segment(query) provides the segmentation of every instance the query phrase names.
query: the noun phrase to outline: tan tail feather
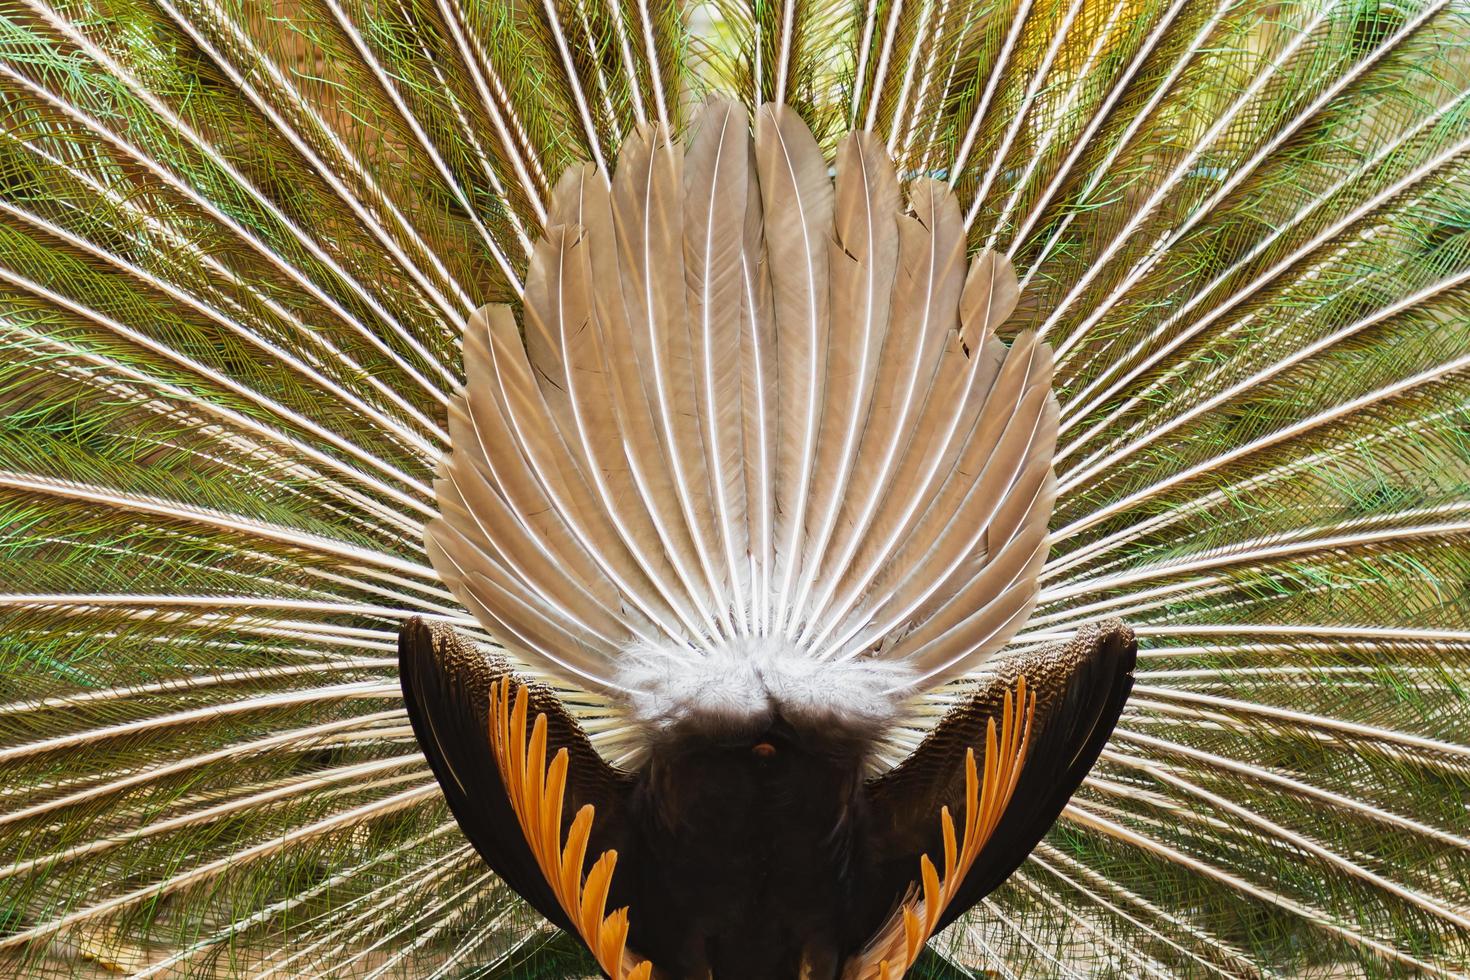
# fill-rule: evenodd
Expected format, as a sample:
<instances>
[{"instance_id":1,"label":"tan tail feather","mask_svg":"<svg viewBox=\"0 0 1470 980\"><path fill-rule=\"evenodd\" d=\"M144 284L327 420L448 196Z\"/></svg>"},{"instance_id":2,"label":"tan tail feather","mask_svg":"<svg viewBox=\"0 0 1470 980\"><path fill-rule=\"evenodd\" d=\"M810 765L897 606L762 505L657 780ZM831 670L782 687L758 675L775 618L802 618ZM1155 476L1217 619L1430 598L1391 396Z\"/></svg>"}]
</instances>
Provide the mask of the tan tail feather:
<instances>
[{"instance_id":1,"label":"tan tail feather","mask_svg":"<svg viewBox=\"0 0 1470 980\"><path fill-rule=\"evenodd\" d=\"M1050 476L1057 427L1049 350L1024 334L1008 352L994 331L1016 306L1019 288L1009 260L987 251L966 264L964 222L952 190L938 181L916 180L908 193L912 215L900 214L895 167L871 134L853 134L841 144L835 188L816 140L790 108L766 105L756 114L754 139L738 105L715 100L706 107L687 150L647 126L626 138L612 182L590 166L572 167L558 183L527 281L524 341L505 307L488 307L472 318L465 346L468 387L450 409L453 453L441 468L444 525L431 532L439 574L487 626L573 682L610 693L647 681L624 675L648 655L677 674L681 664L761 650L779 672L781 662L884 659L883 696L899 700L896 670L937 683L989 656L1018 630L1035 601L1037 543L1044 539L1055 485Z\"/></svg>"}]
</instances>

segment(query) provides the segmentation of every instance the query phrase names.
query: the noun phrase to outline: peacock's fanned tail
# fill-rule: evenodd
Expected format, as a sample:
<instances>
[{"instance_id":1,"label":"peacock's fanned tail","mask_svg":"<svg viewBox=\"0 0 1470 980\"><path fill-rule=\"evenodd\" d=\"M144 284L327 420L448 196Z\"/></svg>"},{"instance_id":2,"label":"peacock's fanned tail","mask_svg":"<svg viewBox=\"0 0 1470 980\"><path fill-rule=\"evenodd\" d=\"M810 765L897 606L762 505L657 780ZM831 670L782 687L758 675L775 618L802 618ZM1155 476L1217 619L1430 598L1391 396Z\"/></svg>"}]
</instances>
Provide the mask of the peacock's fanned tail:
<instances>
[{"instance_id":1,"label":"peacock's fanned tail","mask_svg":"<svg viewBox=\"0 0 1470 980\"><path fill-rule=\"evenodd\" d=\"M1141 645L1131 701L1101 759L1044 843L1005 885L929 944L934 955L1003 976L1459 975L1470 965L1470 276L1470 24L1458 0L885 0L873 3L403 0L0 0L0 974L190 976L565 976L595 971L486 870L454 825L403 712L393 653L399 625L417 615L490 639L433 570L422 545L467 363L463 325L487 303L535 314L534 243L563 218L562 175L611 176L628 141L663 131L682 144L707 97L787 105L838 169L843 134L866 130L895 165L906 229L936 232L913 187L951 187L969 262L988 252L1016 269L1020 304L998 333L1007 346L1029 331L1055 351L1057 503L1034 613L1010 646L1032 651L1102 618L1126 619ZM744 567L714 538L668 575L724 581L730 594L824 600L825 570ZM850 540L822 487L805 516L745 510L749 541ZM628 751L633 727L601 688L562 681L569 706L609 759ZM722 618L711 589L648 590L638 626ZM891 749L912 750L954 695L944 686L912 704ZM778 309L783 297L756 292L710 306L718 315ZM701 533L702 511L663 513L671 538ZM780 247L747 221L741 254ZM742 416L742 446L778 436ZM590 575L586 610L610 601Z\"/></svg>"},{"instance_id":2,"label":"peacock's fanned tail","mask_svg":"<svg viewBox=\"0 0 1470 980\"><path fill-rule=\"evenodd\" d=\"M625 139L612 179L583 164L557 181L549 227L532 252L520 325L509 305L488 305L469 318L464 335L465 385L449 406L450 452L435 470L440 518L427 526L426 549L439 578L496 639L533 667L599 694L657 738L660 732L730 730L776 709L788 722L873 737L890 726L908 698L972 672L1020 631L1036 602L1056 484L1052 467L1058 424L1050 348L1024 332L1008 347L994 335L1018 305L1017 273L1003 254L987 249L966 263L959 200L941 181L914 180L903 216L894 167L874 134L849 134L836 149L835 181L809 128L787 106L762 105L752 128L739 104L713 97L698 113L686 148L645 126Z\"/></svg>"}]
</instances>

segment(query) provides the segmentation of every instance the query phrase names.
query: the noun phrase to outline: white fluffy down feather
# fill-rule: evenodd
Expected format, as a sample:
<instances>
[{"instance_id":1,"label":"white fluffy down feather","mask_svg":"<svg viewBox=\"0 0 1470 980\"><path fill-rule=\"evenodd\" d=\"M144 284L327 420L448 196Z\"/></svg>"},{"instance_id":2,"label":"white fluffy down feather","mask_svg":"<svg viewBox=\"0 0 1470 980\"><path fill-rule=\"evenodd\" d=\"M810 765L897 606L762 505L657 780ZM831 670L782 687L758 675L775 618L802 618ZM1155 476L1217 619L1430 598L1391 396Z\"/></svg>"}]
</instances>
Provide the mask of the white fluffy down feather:
<instances>
[{"instance_id":1,"label":"white fluffy down feather","mask_svg":"<svg viewBox=\"0 0 1470 980\"><path fill-rule=\"evenodd\" d=\"M688 650L642 643L627 650L617 680L633 693L628 697L634 718L654 732L695 731L712 736L735 735L762 730L778 716L796 727L811 729L840 729L847 734L873 736L888 726L909 694L914 672L904 663L864 658L839 662L816 659L781 640L753 637L736 641L707 655L694 655Z\"/></svg>"}]
</instances>

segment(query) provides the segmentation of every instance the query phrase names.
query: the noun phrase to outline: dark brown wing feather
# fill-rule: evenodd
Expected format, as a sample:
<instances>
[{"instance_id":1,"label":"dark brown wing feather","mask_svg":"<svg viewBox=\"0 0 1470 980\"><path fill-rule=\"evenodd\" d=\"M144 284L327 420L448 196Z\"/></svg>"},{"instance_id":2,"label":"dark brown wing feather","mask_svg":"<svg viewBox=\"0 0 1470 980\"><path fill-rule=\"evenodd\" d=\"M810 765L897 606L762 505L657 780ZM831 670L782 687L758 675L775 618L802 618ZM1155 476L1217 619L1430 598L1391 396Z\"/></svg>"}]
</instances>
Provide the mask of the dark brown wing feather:
<instances>
[{"instance_id":1,"label":"dark brown wing feather","mask_svg":"<svg viewBox=\"0 0 1470 980\"><path fill-rule=\"evenodd\" d=\"M1110 735L1132 687L1137 644L1131 631L1118 620L1084 627L1073 639L1030 654L1006 658L947 715L914 753L900 765L867 783L867 794L872 822L871 853L881 881L874 893L900 898L917 876L920 855L942 855L939 812L946 805L958 820L964 811L966 748L975 748L977 758L983 757L987 719L999 718L1006 693L1015 689L1017 677L1024 675L1037 700L1031 746L1012 800L958 893L944 911L936 932L995 889L1016 869L1047 832L1096 759Z\"/></svg>"},{"instance_id":2,"label":"dark brown wing feather","mask_svg":"<svg viewBox=\"0 0 1470 980\"><path fill-rule=\"evenodd\" d=\"M591 746L586 734L548 688L515 675L506 659L487 656L446 627L415 618L402 627L399 638L400 680L415 735L463 832L489 866L552 923L575 933L536 863L505 792L489 737L489 694L492 683L504 679L527 686L529 702L528 720L544 712L548 726L548 758L563 747L569 752L569 769L563 811L563 836L577 810L590 802L597 811L587 852L587 865L605 850L619 846L627 795L632 785L632 776L607 764Z\"/></svg>"}]
</instances>

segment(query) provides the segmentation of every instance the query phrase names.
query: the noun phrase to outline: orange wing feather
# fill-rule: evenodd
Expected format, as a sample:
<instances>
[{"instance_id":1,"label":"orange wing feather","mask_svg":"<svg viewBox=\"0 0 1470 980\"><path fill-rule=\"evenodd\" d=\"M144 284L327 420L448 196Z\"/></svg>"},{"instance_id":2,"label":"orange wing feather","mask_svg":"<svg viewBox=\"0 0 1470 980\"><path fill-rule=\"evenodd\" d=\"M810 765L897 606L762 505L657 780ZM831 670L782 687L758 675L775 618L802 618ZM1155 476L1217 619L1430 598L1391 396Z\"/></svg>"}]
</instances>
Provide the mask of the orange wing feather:
<instances>
[{"instance_id":1,"label":"orange wing feather","mask_svg":"<svg viewBox=\"0 0 1470 980\"><path fill-rule=\"evenodd\" d=\"M864 952L849 962L843 980L897 980L915 963L942 914L994 832L1013 795L1027 756L1036 704L1035 694L1028 692L1025 676L1019 677L1014 696L1006 694L999 732L993 717L987 724L984 778L980 778L973 749L966 750L966 798L964 832L957 846L955 823L947 806L941 808L944 872L942 879L928 854L920 858L920 880L910 890L909 896Z\"/></svg>"},{"instance_id":2,"label":"orange wing feather","mask_svg":"<svg viewBox=\"0 0 1470 980\"><path fill-rule=\"evenodd\" d=\"M547 717L539 712L532 722L529 743L527 739L528 698L525 686L498 679L491 687L489 733L498 768L518 822L545 879L600 966L615 980L650 980L652 964L629 951L626 944L630 926L626 907L606 914L606 904L617 859L616 850L602 852L584 880L581 874L596 810L591 804L582 806L574 818L563 844L560 829L569 759L567 749L560 749L547 765ZM511 686L517 689L512 701Z\"/></svg>"}]
</instances>

